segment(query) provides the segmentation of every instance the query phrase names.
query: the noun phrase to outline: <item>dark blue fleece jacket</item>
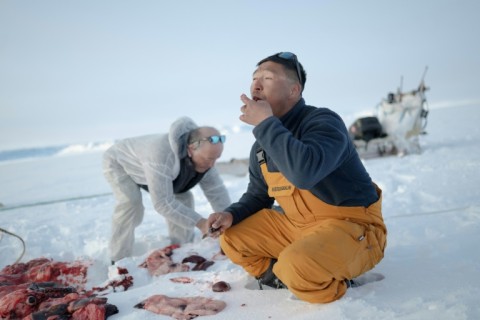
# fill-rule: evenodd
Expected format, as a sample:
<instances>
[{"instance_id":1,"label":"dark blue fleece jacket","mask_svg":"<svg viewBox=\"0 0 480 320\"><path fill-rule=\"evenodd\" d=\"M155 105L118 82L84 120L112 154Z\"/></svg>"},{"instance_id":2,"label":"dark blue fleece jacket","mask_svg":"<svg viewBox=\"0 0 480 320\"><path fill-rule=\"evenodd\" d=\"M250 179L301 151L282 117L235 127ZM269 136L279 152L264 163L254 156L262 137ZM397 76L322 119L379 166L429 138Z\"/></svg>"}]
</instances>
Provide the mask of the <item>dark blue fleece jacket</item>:
<instances>
[{"instance_id":1,"label":"dark blue fleece jacket","mask_svg":"<svg viewBox=\"0 0 480 320\"><path fill-rule=\"evenodd\" d=\"M334 112L326 108L318 108L306 105L302 98L289 112L280 118L272 117L266 119L252 130L256 140L251 150L249 168L250 180L247 190L239 200L225 210L233 214L233 225L264 208L271 208L275 200L268 195L268 189L260 168L256 155L257 150L261 148L264 152L269 172L280 172L292 183L298 188L308 190L323 201L331 205L340 206L368 206L379 199L371 179L361 161L349 136L343 120Z\"/></svg>"}]
</instances>

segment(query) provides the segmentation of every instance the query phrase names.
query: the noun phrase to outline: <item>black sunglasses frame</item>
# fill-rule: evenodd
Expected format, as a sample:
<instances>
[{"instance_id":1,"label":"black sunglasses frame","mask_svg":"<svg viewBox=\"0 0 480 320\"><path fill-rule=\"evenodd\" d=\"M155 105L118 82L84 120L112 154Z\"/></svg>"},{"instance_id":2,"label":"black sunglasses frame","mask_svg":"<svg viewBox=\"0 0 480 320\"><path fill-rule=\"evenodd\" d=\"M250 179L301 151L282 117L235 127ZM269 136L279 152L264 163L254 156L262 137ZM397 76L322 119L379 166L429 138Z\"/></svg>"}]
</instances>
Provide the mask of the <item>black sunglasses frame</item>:
<instances>
[{"instance_id":1,"label":"black sunglasses frame","mask_svg":"<svg viewBox=\"0 0 480 320\"><path fill-rule=\"evenodd\" d=\"M277 56L279 58L286 60L293 60L295 64L297 75L301 85L303 86L303 78L301 73L301 69L296 55L294 53L290 52L281 52L274 55Z\"/></svg>"}]
</instances>

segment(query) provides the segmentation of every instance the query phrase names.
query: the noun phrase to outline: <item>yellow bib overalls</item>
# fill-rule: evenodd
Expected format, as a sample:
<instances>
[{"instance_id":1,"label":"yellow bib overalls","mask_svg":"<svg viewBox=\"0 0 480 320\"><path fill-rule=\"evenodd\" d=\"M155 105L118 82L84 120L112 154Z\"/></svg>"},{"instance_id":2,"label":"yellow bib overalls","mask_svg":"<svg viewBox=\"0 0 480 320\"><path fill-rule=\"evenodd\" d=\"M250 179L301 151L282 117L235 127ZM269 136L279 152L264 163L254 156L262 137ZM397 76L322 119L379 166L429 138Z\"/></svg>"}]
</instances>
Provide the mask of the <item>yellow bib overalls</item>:
<instances>
[{"instance_id":1,"label":"yellow bib overalls","mask_svg":"<svg viewBox=\"0 0 480 320\"><path fill-rule=\"evenodd\" d=\"M279 172L268 172L266 163L262 163L261 169L268 186L268 194L276 199L285 214L271 209L263 209L228 229L220 238L221 247L227 256L235 263L242 266L251 276L258 277L266 271L272 258L279 259L274 266L274 273L298 299L314 303L324 303L336 300L344 295L347 288L344 280L354 278L371 269L383 258L386 241L386 229L381 212L381 190L377 187L379 200L368 207L340 207L327 204L316 197L308 190L298 189Z\"/></svg>"}]
</instances>

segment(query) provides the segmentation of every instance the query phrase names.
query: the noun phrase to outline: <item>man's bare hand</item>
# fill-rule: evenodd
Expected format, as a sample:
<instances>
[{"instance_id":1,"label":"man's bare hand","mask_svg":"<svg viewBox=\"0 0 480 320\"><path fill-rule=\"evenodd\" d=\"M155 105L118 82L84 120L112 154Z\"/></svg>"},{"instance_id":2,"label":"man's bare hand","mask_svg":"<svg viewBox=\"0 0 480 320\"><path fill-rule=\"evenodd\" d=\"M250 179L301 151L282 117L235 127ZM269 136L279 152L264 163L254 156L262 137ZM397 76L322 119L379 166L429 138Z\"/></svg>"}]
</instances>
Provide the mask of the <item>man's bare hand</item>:
<instances>
[{"instance_id":1,"label":"man's bare hand","mask_svg":"<svg viewBox=\"0 0 480 320\"><path fill-rule=\"evenodd\" d=\"M227 212L215 212L210 215L207 220L207 224L209 229L209 236L216 238L232 225L233 221L233 217L231 213Z\"/></svg>"},{"instance_id":2,"label":"man's bare hand","mask_svg":"<svg viewBox=\"0 0 480 320\"><path fill-rule=\"evenodd\" d=\"M203 218L202 218L197 222L196 226L201 232L202 235L204 235L208 233L208 231L209 227L207 219Z\"/></svg>"},{"instance_id":3,"label":"man's bare hand","mask_svg":"<svg viewBox=\"0 0 480 320\"><path fill-rule=\"evenodd\" d=\"M244 104L240 109L242 115L238 118L242 121L248 124L255 126L262 122L264 120L274 115L271 107L269 103L264 100L260 100L256 101L247 97L245 94L242 94L240 98Z\"/></svg>"}]
</instances>

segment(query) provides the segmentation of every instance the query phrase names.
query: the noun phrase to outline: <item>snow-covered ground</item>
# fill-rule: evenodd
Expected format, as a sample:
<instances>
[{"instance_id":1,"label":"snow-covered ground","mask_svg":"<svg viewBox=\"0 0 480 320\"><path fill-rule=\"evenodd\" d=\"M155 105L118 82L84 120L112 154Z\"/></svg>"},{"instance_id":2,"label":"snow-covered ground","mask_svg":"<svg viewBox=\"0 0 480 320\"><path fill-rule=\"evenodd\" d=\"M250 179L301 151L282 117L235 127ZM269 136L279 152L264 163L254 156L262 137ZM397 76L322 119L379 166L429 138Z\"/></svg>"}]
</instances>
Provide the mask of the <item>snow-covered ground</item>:
<instances>
[{"instance_id":1,"label":"snow-covered ground","mask_svg":"<svg viewBox=\"0 0 480 320\"><path fill-rule=\"evenodd\" d=\"M421 137L423 154L365 160L365 164L371 176L384 191L383 213L388 229L388 244L384 260L372 271L384 274L386 279L349 290L341 300L328 304L311 304L294 299L287 290L271 290L263 291L249 289L252 281L243 271L228 260L218 260L206 271L197 271L180 274L196 280L186 285L168 281L178 273L151 278L139 265L151 251L167 245L164 219L154 211L146 193L145 198L146 213L144 221L136 233L135 257L119 260L118 265L125 266L134 278L134 286L126 291L107 294L109 303L115 304L121 311L109 319L169 319L134 307L136 303L154 294L163 294L179 297L201 295L225 301L228 307L216 315L204 319L476 319L480 319L480 252L478 248L480 238L480 105L431 109L426 136ZM4 207L0 211L0 227L21 236L26 241L26 250L22 262L39 257L48 257L58 261L72 261L78 259L93 259L94 264L89 270L89 285L100 285L108 279L109 261L107 254L107 244L110 232L110 221L114 200L101 172L101 152L97 150L84 151L75 149L61 155L0 162L0 201ZM223 159L246 157L253 139L247 130L230 132ZM197 241L174 251L173 260L180 260L193 252L210 259L219 251L218 242L209 238L202 240L197 233ZM16 238L0 232L0 268L14 262L21 254L22 246ZM233 200L238 199L245 189L248 181L247 177L224 175L224 179ZM198 211L206 217L212 210L198 189L194 189ZM232 288L229 292L213 293L210 284L220 280L228 282Z\"/></svg>"}]
</instances>

